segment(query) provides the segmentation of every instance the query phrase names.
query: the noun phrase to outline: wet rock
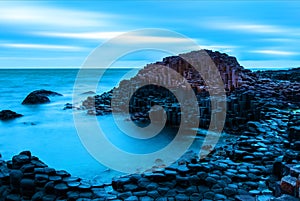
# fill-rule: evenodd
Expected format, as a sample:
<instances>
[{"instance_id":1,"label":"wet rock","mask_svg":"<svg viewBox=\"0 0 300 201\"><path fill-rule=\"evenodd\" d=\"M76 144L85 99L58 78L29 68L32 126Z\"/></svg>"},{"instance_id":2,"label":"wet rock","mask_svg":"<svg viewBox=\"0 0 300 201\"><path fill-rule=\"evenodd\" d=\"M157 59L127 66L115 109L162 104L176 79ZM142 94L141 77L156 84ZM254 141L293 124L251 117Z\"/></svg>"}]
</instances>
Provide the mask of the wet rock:
<instances>
[{"instance_id":1,"label":"wet rock","mask_svg":"<svg viewBox=\"0 0 300 201\"><path fill-rule=\"evenodd\" d=\"M32 92L23 100L22 104L38 104L49 103L50 101L49 96L61 96L63 95L56 92L45 90L41 89L43 90L37 90Z\"/></svg>"},{"instance_id":2,"label":"wet rock","mask_svg":"<svg viewBox=\"0 0 300 201\"><path fill-rule=\"evenodd\" d=\"M45 194L41 191L36 192L32 197L31 200L34 201L38 201L42 200L42 199L44 195Z\"/></svg>"},{"instance_id":3,"label":"wet rock","mask_svg":"<svg viewBox=\"0 0 300 201\"><path fill-rule=\"evenodd\" d=\"M3 110L1 111L0 112L0 120L4 121L9 120L15 119L16 118L24 116L21 114L19 114L10 110Z\"/></svg>"},{"instance_id":4,"label":"wet rock","mask_svg":"<svg viewBox=\"0 0 300 201\"><path fill-rule=\"evenodd\" d=\"M60 184L56 184L54 187L55 191L57 195L62 195L66 194L66 193L68 190L68 186L64 183L58 183Z\"/></svg>"},{"instance_id":5,"label":"wet rock","mask_svg":"<svg viewBox=\"0 0 300 201\"><path fill-rule=\"evenodd\" d=\"M238 201L255 201L255 198L253 196L247 195L237 195L236 197L235 195L235 200Z\"/></svg>"},{"instance_id":6,"label":"wet rock","mask_svg":"<svg viewBox=\"0 0 300 201\"><path fill-rule=\"evenodd\" d=\"M131 196L127 198L126 197L125 201L139 201L138 197L136 196Z\"/></svg>"},{"instance_id":7,"label":"wet rock","mask_svg":"<svg viewBox=\"0 0 300 201\"><path fill-rule=\"evenodd\" d=\"M12 160L12 165L14 169L18 169L22 167L24 165L30 162L30 157L27 157L29 156L23 154L19 154L19 155L14 156Z\"/></svg>"},{"instance_id":8,"label":"wet rock","mask_svg":"<svg viewBox=\"0 0 300 201\"><path fill-rule=\"evenodd\" d=\"M23 196L27 196L32 197L30 196L34 195L35 191L35 184L34 180L30 179L22 179L20 183L21 193Z\"/></svg>"},{"instance_id":9,"label":"wet rock","mask_svg":"<svg viewBox=\"0 0 300 201\"><path fill-rule=\"evenodd\" d=\"M183 194L179 194L175 196L176 201L178 200L179 201L189 201L189 197L187 195Z\"/></svg>"},{"instance_id":10,"label":"wet rock","mask_svg":"<svg viewBox=\"0 0 300 201\"><path fill-rule=\"evenodd\" d=\"M20 182L22 179L23 175L22 171L18 170L12 170L10 173L10 184L12 189L16 189L16 190L20 188Z\"/></svg>"},{"instance_id":11,"label":"wet rock","mask_svg":"<svg viewBox=\"0 0 300 201\"><path fill-rule=\"evenodd\" d=\"M277 198L272 199L272 201L299 201L299 199L289 195L284 194L284 195L281 196Z\"/></svg>"},{"instance_id":12,"label":"wet rock","mask_svg":"<svg viewBox=\"0 0 300 201\"><path fill-rule=\"evenodd\" d=\"M296 190L297 183L297 179L296 177L286 176L281 179L281 190L286 193L294 196L296 195L297 188Z\"/></svg>"},{"instance_id":13,"label":"wet rock","mask_svg":"<svg viewBox=\"0 0 300 201\"><path fill-rule=\"evenodd\" d=\"M64 110L76 108L70 103L66 103L63 109Z\"/></svg>"},{"instance_id":14,"label":"wet rock","mask_svg":"<svg viewBox=\"0 0 300 201\"><path fill-rule=\"evenodd\" d=\"M20 195L16 194L10 194L6 196L5 201L21 201L21 199Z\"/></svg>"}]
</instances>

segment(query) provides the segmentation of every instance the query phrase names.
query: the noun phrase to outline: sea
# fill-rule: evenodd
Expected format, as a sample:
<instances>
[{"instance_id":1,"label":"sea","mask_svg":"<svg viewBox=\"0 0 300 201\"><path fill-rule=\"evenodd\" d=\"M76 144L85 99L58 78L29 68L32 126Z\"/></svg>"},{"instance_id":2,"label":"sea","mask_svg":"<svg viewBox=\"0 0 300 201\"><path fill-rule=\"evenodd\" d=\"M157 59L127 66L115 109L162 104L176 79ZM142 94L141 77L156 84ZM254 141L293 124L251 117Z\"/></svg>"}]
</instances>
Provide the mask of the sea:
<instances>
[{"instance_id":1,"label":"sea","mask_svg":"<svg viewBox=\"0 0 300 201\"><path fill-rule=\"evenodd\" d=\"M0 152L4 160L10 160L15 155L25 150L30 150L34 156L38 157L50 167L60 170L65 170L75 176L91 180L96 180L100 182L108 182L114 177L125 173L113 170L95 159L86 148L80 139L74 121L74 112L79 113L84 121L89 121L89 118L94 118L82 110L63 110L66 103L72 103L75 83L78 78L79 69L0 69L0 110L11 110L24 115L23 117L7 121L0 121ZM144 145L139 142L134 141L129 136L124 134L115 123L112 115L96 116L97 120L106 132L109 138L115 146L129 153L148 153L161 149L169 143L170 143L176 134L176 129L164 129L158 137ZM108 91L117 86L121 80L134 76L138 69L127 69L90 69L79 85L75 85L83 92L80 98L82 101L86 99L95 85L97 85L95 93L99 94ZM46 104L32 105L23 105L21 104L25 97L31 92L40 89L50 90L64 95L62 96L50 97L51 102ZM103 73L101 79L95 77L96 71ZM101 141L97 146L102 147ZM79 105L81 101L74 103Z\"/></svg>"}]
</instances>

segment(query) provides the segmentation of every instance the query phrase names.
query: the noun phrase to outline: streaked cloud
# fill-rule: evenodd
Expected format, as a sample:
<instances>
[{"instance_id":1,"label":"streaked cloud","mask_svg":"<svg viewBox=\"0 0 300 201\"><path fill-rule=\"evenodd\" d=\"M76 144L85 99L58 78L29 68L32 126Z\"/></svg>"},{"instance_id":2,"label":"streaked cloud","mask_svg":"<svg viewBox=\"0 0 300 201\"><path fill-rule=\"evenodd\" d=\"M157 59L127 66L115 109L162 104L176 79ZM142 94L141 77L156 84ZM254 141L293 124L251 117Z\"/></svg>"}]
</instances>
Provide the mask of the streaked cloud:
<instances>
[{"instance_id":1,"label":"streaked cloud","mask_svg":"<svg viewBox=\"0 0 300 201\"><path fill-rule=\"evenodd\" d=\"M110 17L108 14L104 14L88 11L72 10L70 9L38 5L31 5L19 2L17 7L14 3L9 4L6 2L0 2L0 23L9 24L25 24L50 26L61 27L96 27L107 25L107 18Z\"/></svg>"},{"instance_id":2,"label":"streaked cloud","mask_svg":"<svg viewBox=\"0 0 300 201\"><path fill-rule=\"evenodd\" d=\"M300 53L289 51L273 50L254 50L249 52L252 52L250 53L264 54L273 55L288 56L298 55Z\"/></svg>"},{"instance_id":3,"label":"streaked cloud","mask_svg":"<svg viewBox=\"0 0 300 201\"><path fill-rule=\"evenodd\" d=\"M155 43L173 43L171 44L178 43L187 43L187 39L186 38L182 38L163 36L159 36L141 35L125 35L127 36L122 36L118 42L123 43L136 43L140 44Z\"/></svg>"},{"instance_id":4,"label":"streaked cloud","mask_svg":"<svg viewBox=\"0 0 300 201\"><path fill-rule=\"evenodd\" d=\"M56 60L54 61L61 60L74 60L79 58L77 57L65 57L67 56L59 57L15 57L9 56L11 57L0 57L0 60L42 60L40 61L47 60Z\"/></svg>"},{"instance_id":5,"label":"streaked cloud","mask_svg":"<svg viewBox=\"0 0 300 201\"><path fill-rule=\"evenodd\" d=\"M32 49L49 50L58 50L73 51L77 51L84 50L84 48L77 46L60 45L44 44L34 44L16 43L3 43L5 44L0 44L1 47L12 48L28 49Z\"/></svg>"},{"instance_id":6,"label":"streaked cloud","mask_svg":"<svg viewBox=\"0 0 300 201\"><path fill-rule=\"evenodd\" d=\"M213 18L214 19L209 19L202 23L202 27L203 26L210 29L222 30L233 31L250 33L265 34L286 34L290 35L299 36L300 30L300 29L296 28L286 27L277 25L258 23L259 22L242 21L234 19L228 19L226 20L218 18L217 19Z\"/></svg>"},{"instance_id":7,"label":"streaked cloud","mask_svg":"<svg viewBox=\"0 0 300 201\"><path fill-rule=\"evenodd\" d=\"M34 32L30 34L41 36L51 37L66 38L83 39L94 40L105 39L109 39L117 36L125 32L108 32L102 31L104 32Z\"/></svg>"}]
</instances>

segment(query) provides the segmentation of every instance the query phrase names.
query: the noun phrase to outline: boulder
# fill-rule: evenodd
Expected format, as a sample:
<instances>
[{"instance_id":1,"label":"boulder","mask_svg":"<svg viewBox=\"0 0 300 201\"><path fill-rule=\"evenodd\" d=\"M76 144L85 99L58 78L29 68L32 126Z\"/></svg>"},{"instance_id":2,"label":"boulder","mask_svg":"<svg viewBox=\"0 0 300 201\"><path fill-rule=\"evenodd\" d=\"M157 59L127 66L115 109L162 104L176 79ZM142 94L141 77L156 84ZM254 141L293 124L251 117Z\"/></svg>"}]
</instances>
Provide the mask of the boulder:
<instances>
[{"instance_id":1,"label":"boulder","mask_svg":"<svg viewBox=\"0 0 300 201\"><path fill-rule=\"evenodd\" d=\"M2 121L14 119L20 117L24 116L21 114L19 114L10 110L3 110L1 111L0 112L0 120L4 120Z\"/></svg>"},{"instance_id":2,"label":"boulder","mask_svg":"<svg viewBox=\"0 0 300 201\"><path fill-rule=\"evenodd\" d=\"M38 104L49 103L50 101L51 100L47 97L50 96L61 96L63 95L56 92L45 90L41 89L43 90L37 90L32 92L23 100L22 104Z\"/></svg>"}]
</instances>

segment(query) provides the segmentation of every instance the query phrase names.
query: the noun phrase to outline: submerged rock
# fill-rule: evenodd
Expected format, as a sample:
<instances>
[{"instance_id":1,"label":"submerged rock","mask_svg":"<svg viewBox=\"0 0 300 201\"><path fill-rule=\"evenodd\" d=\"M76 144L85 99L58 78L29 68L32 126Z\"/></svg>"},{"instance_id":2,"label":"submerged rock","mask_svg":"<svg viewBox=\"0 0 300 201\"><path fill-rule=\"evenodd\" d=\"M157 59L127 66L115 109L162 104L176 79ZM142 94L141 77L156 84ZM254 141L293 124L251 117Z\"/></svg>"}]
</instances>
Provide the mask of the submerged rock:
<instances>
[{"instance_id":1,"label":"submerged rock","mask_svg":"<svg viewBox=\"0 0 300 201\"><path fill-rule=\"evenodd\" d=\"M38 104L49 103L50 101L51 100L47 97L50 96L63 96L63 95L56 92L45 90L41 89L43 90L37 90L32 92L23 100L22 104Z\"/></svg>"},{"instance_id":2,"label":"submerged rock","mask_svg":"<svg viewBox=\"0 0 300 201\"><path fill-rule=\"evenodd\" d=\"M24 116L21 114L19 114L10 110L3 110L1 111L0 112L0 120L9 120L13 119Z\"/></svg>"}]
</instances>

